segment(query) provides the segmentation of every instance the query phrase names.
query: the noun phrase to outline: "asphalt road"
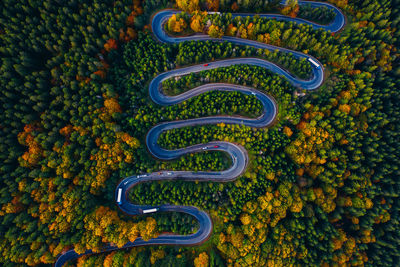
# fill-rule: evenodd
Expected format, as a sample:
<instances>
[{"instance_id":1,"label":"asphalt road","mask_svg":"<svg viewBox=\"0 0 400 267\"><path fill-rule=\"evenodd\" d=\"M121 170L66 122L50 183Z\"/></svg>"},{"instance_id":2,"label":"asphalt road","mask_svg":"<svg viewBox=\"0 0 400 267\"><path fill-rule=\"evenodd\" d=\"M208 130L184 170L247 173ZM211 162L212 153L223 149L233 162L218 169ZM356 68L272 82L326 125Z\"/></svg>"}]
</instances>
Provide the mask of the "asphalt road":
<instances>
[{"instance_id":1,"label":"asphalt road","mask_svg":"<svg viewBox=\"0 0 400 267\"><path fill-rule=\"evenodd\" d=\"M121 199L118 205L121 210L130 215L140 215L150 209L157 209L157 212L180 212L189 214L198 220L200 226L197 232L189 235L162 234L156 238L145 241L141 238L137 238L134 242L129 242L121 248L150 245L195 245L206 241L212 233L212 221L209 215L195 207L188 206L166 205L155 206L143 205L135 205L128 200L128 191L138 183L165 180L205 181L226 182L233 181L245 171L249 160L247 152L242 146L228 142L216 141L205 144L199 144L175 150L168 150L158 146L157 141L162 132L172 129L198 125L225 123L226 124L240 124L252 127L265 127L271 124L277 115L277 107L274 99L264 93L248 87L222 83L206 84L176 96L167 96L162 93L161 86L163 80L173 77L206 70L240 64L245 64L259 66L270 70L284 77L293 85L303 89L310 90L318 88L323 83L324 71L322 64L316 59L303 53L254 41L225 36L220 39L211 38L206 35L197 35L185 37L172 37L167 35L164 30L163 25L171 15L180 11L165 10L159 12L153 17L152 24L153 33L160 42L175 43L192 40L199 41L209 40L218 41L227 41L240 45L246 45L264 49L275 50L291 53L298 58L312 58L317 65L311 64L313 72L312 78L308 80L302 80L295 77L285 70L270 62L256 58L250 58L230 59L211 62L208 66L198 65L172 70L156 76L151 82L149 88L150 98L159 105L174 105L196 96L212 90L227 91L238 91L244 94L254 95L263 105L263 111L260 117L253 119L230 116L217 116L186 120L161 123L151 128L146 137L146 141L149 151L153 156L162 160L170 160L178 158L185 154L217 150L225 152L231 156L232 164L229 169L218 172L162 171L128 177L122 180L116 187L115 198L117 202L119 190L122 190ZM277 19L310 25L315 28L333 32L339 31L345 25L345 18L341 11L330 4L306 1L299 1L299 5L310 4L314 7L326 6L333 9L337 15L330 25L321 25L301 19L287 17L275 14L257 14L261 17ZM59 256L54 266L59 267L68 261L93 253L90 249L80 255L73 250L69 250ZM103 252L121 249L110 245L101 250ZM232 16L254 16L254 14L237 14Z\"/></svg>"}]
</instances>

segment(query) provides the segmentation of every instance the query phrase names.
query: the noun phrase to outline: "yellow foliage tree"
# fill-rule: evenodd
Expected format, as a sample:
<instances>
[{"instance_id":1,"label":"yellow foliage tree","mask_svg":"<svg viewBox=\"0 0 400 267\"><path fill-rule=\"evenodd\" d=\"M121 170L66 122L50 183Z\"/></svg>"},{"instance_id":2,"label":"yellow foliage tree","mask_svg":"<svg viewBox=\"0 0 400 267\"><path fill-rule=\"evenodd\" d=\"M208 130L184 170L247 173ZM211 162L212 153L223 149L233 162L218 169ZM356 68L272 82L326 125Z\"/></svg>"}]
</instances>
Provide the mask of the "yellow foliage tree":
<instances>
[{"instance_id":1,"label":"yellow foliage tree","mask_svg":"<svg viewBox=\"0 0 400 267\"><path fill-rule=\"evenodd\" d=\"M348 0L330 0L330 2L343 9L344 8L348 5Z\"/></svg>"},{"instance_id":2,"label":"yellow foliage tree","mask_svg":"<svg viewBox=\"0 0 400 267\"><path fill-rule=\"evenodd\" d=\"M79 248L82 250L91 248L95 251L99 251L103 243L113 243L120 247L127 243L128 241L132 242L139 236L146 240L157 236L158 234L155 220L149 216L145 221L140 221L139 223L127 222L121 220L118 216L117 212L110 209L108 207L100 206L93 212L87 215L84 219L86 231L82 239L85 240L92 240L92 242L84 241L86 248ZM115 230L109 231L110 227ZM97 236L99 238L93 238Z\"/></svg>"},{"instance_id":3,"label":"yellow foliage tree","mask_svg":"<svg viewBox=\"0 0 400 267\"><path fill-rule=\"evenodd\" d=\"M208 33L211 37L216 38L221 38L223 35L223 31L219 27L215 25L211 25L208 30Z\"/></svg>"},{"instance_id":4,"label":"yellow foliage tree","mask_svg":"<svg viewBox=\"0 0 400 267\"><path fill-rule=\"evenodd\" d=\"M153 250L151 251L151 255L150 260L151 264L155 264L155 262L159 259L163 259L165 256L165 251L162 249L158 249L160 250Z\"/></svg>"},{"instance_id":5,"label":"yellow foliage tree","mask_svg":"<svg viewBox=\"0 0 400 267\"><path fill-rule=\"evenodd\" d=\"M247 225L251 223L251 218L249 214L243 213L240 217L240 219L243 225Z\"/></svg>"},{"instance_id":6,"label":"yellow foliage tree","mask_svg":"<svg viewBox=\"0 0 400 267\"><path fill-rule=\"evenodd\" d=\"M195 11L200 9L199 4L199 0L176 0L176 3L179 8L186 12L191 13Z\"/></svg>"},{"instance_id":7,"label":"yellow foliage tree","mask_svg":"<svg viewBox=\"0 0 400 267\"><path fill-rule=\"evenodd\" d=\"M203 22L202 22L204 18L207 14L207 12L194 11L191 17L191 21L190 26L193 31L198 32L203 32L204 28Z\"/></svg>"},{"instance_id":8,"label":"yellow foliage tree","mask_svg":"<svg viewBox=\"0 0 400 267\"><path fill-rule=\"evenodd\" d=\"M157 235L158 235L157 228L156 220L154 218L149 217L145 219L147 220L146 221L142 221L138 223L140 232L142 238L146 241L152 238Z\"/></svg>"},{"instance_id":9,"label":"yellow foliage tree","mask_svg":"<svg viewBox=\"0 0 400 267\"><path fill-rule=\"evenodd\" d=\"M109 98L104 101L104 105L106 109L106 110L110 115L117 112L120 113L122 112L122 110L119 104L117 99L113 98Z\"/></svg>"},{"instance_id":10,"label":"yellow foliage tree","mask_svg":"<svg viewBox=\"0 0 400 267\"><path fill-rule=\"evenodd\" d=\"M178 33L179 33L185 30L187 26L187 25L184 19L182 18L177 19L177 17L174 13L174 15L172 15L168 21L168 30Z\"/></svg>"},{"instance_id":11,"label":"yellow foliage tree","mask_svg":"<svg viewBox=\"0 0 400 267\"><path fill-rule=\"evenodd\" d=\"M200 22L199 20L194 18L195 19L192 19L190 26L193 31L197 32L201 32L203 31L203 27Z\"/></svg>"}]
</instances>

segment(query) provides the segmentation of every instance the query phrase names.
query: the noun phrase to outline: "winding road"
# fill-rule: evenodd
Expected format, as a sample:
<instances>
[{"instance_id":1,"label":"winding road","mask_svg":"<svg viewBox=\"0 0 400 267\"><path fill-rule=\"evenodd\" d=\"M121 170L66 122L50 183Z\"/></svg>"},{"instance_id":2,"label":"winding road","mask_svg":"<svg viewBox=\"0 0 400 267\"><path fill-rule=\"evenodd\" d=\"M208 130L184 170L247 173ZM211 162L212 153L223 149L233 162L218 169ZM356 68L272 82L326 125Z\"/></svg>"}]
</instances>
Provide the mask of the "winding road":
<instances>
[{"instance_id":1,"label":"winding road","mask_svg":"<svg viewBox=\"0 0 400 267\"><path fill-rule=\"evenodd\" d=\"M241 124L251 127L265 127L271 125L277 114L277 106L273 98L264 93L248 87L222 83L206 84L176 96L167 96L162 93L161 85L163 81L172 77L179 76L195 72L234 65L243 64L259 66L270 70L286 78L290 83L296 87L308 90L316 89L323 83L324 71L322 64L316 59L303 53L250 40L225 36L220 39L216 39L202 34L184 37L172 37L166 34L163 25L171 15L180 12L175 10L163 10L154 15L152 22L152 29L155 36L159 41L167 43L175 43L193 40L200 41L210 40L217 41L227 41L240 45L246 45L262 49L277 50L293 54L296 58L302 58L313 61L312 66L313 76L308 80L301 80L275 64L258 58L246 58L222 60L209 63L208 66L198 65L172 70L156 76L151 82L149 88L150 98L159 105L175 105L200 94L213 90L226 91L238 91L244 94L253 95L263 104L263 113L257 118L253 119L231 116L217 116L178 121L167 122L156 125L147 133L146 140L149 151L153 156L162 160L170 160L178 158L185 154L198 152L219 150L229 154L233 162L229 169L218 172L164 171L128 177L122 180L116 187L115 198L121 210L129 215L139 215L154 212L181 212L189 214L198 220L200 226L197 232L189 235L162 234L155 238L145 241L141 238L137 238L134 242L129 242L121 248L110 245L103 248L102 252L106 252L124 248L147 245L195 245L206 241L212 233L212 221L209 215L195 207L170 205L151 206L147 205L136 205L128 201L128 191L139 183L164 180L206 181L225 182L233 181L245 171L249 160L247 152L242 146L227 142L216 141L205 144L199 144L175 150L166 150L158 145L157 141L162 132L172 129L198 125L223 123L230 124ZM320 25L306 20L274 14L257 14L261 17L307 24L315 28L333 32L339 31L345 24L345 18L342 12L331 4L307 1L299 1L300 5L309 4L313 7L325 6L332 9L336 14L334 21L328 25ZM70 260L93 253L90 249L79 255L73 249L60 254L54 266L60 267ZM243 16L254 16L254 14L235 13L232 17Z\"/></svg>"}]
</instances>

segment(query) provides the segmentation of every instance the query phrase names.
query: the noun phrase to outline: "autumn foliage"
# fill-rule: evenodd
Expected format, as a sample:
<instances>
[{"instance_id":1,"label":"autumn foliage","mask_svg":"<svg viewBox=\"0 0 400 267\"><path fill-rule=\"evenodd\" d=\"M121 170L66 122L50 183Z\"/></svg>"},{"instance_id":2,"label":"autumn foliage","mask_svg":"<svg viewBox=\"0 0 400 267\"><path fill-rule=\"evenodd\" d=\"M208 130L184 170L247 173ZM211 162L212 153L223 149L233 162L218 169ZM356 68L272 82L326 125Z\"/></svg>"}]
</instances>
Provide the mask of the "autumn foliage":
<instances>
[{"instance_id":1,"label":"autumn foliage","mask_svg":"<svg viewBox=\"0 0 400 267\"><path fill-rule=\"evenodd\" d=\"M221 38L224 34L223 30L219 28L219 27L215 25L211 25L208 30L208 35L209 33L210 37L217 38Z\"/></svg>"},{"instance_id":2,"label":"autumn foliage","mask_svg":"<svg viewBox=\"0 0 400 267\"><path fill-rule=\"evenodd\" d=\"M25 166L33 166L37 164L43 155L43 150L40 145L35 139L33 133L34 132L36 132L40 129L32 124L31 124L24 126L24 131L18 134L18 140L20 144L28 147L28 151L27 151L22 155L21 159L21 163Z\"/></svg>"},{"instance_id":3,"label":"autumn foliage","mask_svg":"<svg viewBox=\"0 0 400 267\"><path fill-rule=\"evenodd\" d=\"M86 247L80 246L75 248L78 253L94 247L94 250L99 251L103 243L113 243L120 247L127 243L128 241L133 242L136 238L140 236L145 240L158 236L156 225L156 221L152 218L148 216L145 221L137 223L122 221L118 216L117 211L112 210L108 207L100 206L95 211L84 218L85 226L87 230L82 238L83 240L87 238L96 242L96 243Z\"/></svg>"},{"instance_id":4,"label":"autumn foliage","mask_svg":"<svg viewBox=\"0 0 400 267\"><path fill-rule=\"evenodd\" d=\"M104 100L104 105L106 112L110 114L111 116L114 113L121 113L122 111L117 99L115 98L109 98Z\"/></svg>"},{"instance_id":5,"label":"autumn foliage","mask_svg":"<svg viewBox=\"0 0 400 267\"><path fill-rule=\"evenodd\" d=\"M250 158L247 171L232 183L144 183L129 191L129 198L143 204L173 203L194 206L211 213L215 233L204 246L188 248L147 247L96 255L78 260L78 266L147 266L151 264L163 266L392 266L399 261L398 201L399 129L398 35L400 11L393 1L366 0L362 1L329 0L348 16L346 29L334 34L295 23L255 17L232 18L228 10L260 13L268 9L274 1L199 1L177 0L177 7L192 13L174 17L171 32L182 33L203 32L217 38L226 35L277 45L314 56L323 64L327 74L320 90L303 93L279 76L256 66L240 65L200 72L164 82L165 87L180 93L205 83L223 82L253 87L274 97L279 107L279 116L271 127L256 129L239 125L219 124L173 130L162 134L159 143L171 149L218 140L240 144L247 150ZM152 126L160 122L219 115L256 115L263 110L253 96L230 92L209 92L172 107L160 107L149 102L146 84L157 74L181 66L237 57L257 57L269 60L303 79L310 79L311 68L306 60L300 60L289 54L235 45L228 42L185 42L178 44L163 44L155 41L145 24L155 10L169 3L157 0L140 2L136 0L86 1L64 5L58 1L20 1L2 0L2 13L0 79L2 84L0 122L1 172L0 235L0 266L37 266L53 264L58 255L70 249L99 251L107 244L120 246L141 236L146 240L165 230L189 234L197 230L195 221L182 215L158 213L156 219L143 217L131 218L122 214L113 202L115 185L124 177L163 169L201 171L228 169L232 162L219 152L190 154L176 161L161 163L150 157L141 140ZM295 5L282 9L286 15L303 17L302 9ZM200 10L219 10L222 14L206 14ZM311 12L315 18L330 12Z\"/></svg>"},{"instance_id":6,"label":"autumn foliage","mask_svg":"<svg viewBox=\"0 0 400 267\"><path fill-rule=\"evenodd\" d=\"M204 30L204 26L203 21L204 17L208 14L205 12L196 11L192 14L191 19L190 26L193 31L196 32L203 32Z\"/></svg>"},{"instance_id":7,"label":"autumn foliage","mask_svg":"<svg viewBox=\"0 0 400 267\"><path fill-rule=\"evenodd\" d=\"M186 12L191 13L197 10L199 10L199 0L176 0L176 3L179 8L180 9Z\"/></svg>"},{"instance_id":8,"label":"autumn foliage","mask_svg":"<svg viewBox=\"0 0 400 267\"><path fill-rule=\"evenodd\" d=\"M207 9L210 11L218 11L219 7L219 0L206 0Z\"/></svg>"},{"instance_id":9,"label":"autumn foliage","mask_svg":"<svg viewBox=\"0 0 400 267\"><path fill-rule=\"evenodd\" d=\"M297 0L288 0L283 8L281 9L281 13L284 15L292 17L296 17L298 12L299 12L299 6Z\"/></svg>"},{"instance_id":10,"label":"autumn foliage","mask_svg":"<svg viewBox=\"0 0 400 267\"><path fill-rule=\"evenodd\" d=\"M194 266L197 267L208 267L209 265L209 257L206 252L203 252L199 254L199 256L194 259Z\"/></svg>"},{"instance_id":11,"label":"autumn foliage","mask_svg":"<svg viewBox=\"0 0 400 267\"><path fill-rule=\"evenodd\" d=\"M108 52L112 50L114 50L118 48L118 45L116 40L114 39L109 39L104 45L104 49Z\"/></svg>"},{"instance_id":12,"label":"autumn foliage","mask_svg":"<svg viewBox=\"0 0 400 267\"><path fill-rule=\"evenodd\" d=\"M299 188L289 183L282 183L275 192L270 187L265 195L258 197L256 201L251 201L246 203L240 216L241 226L228 225L226 232L221 233L219 237L218 247L225 255L234 266L265 266L274 262L280 262L284 259L295 257L305 257L304 253L297 249L290 241L292 238L289 233L279 222L286 217L288 213L298 213L302 211L304 203L300 197L300 192ZM272 229L279 229L280 235L276 237L276 246L267 248L262 245L266 240L269 231L275 231ZM225 221L228 222L229 218L225 217Z\"/></svg>"},{"instance_id":13,"label":"autumn foliage","mask_svg":"<svg viewBox=\"0 0 400 267\"><path fill-rule=\"evenodd\" d=\"M168 29L172 30L174 32L178 33L183 31L187 26L187 24L183 18L177 18L177 17L174 13L168 21Z\"/></svg>"}]
</instances>

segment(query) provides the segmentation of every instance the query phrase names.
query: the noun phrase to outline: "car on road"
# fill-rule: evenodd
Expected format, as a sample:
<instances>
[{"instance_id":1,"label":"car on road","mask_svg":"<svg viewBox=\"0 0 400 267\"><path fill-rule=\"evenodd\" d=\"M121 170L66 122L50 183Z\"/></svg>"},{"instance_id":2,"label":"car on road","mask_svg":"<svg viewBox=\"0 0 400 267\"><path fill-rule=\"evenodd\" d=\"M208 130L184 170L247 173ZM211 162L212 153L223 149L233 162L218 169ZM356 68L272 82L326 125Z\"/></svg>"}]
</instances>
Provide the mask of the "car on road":
<instances>
[{"instance_id":1,"label":"car on road","mask_svg":"<svg viewBox=\"0 0 400 267\"><path fill-rule=\"evenodd\" d=\"M159 209L160 208L150 208L152 209L148 209L142 210L143 215L144 214L157 212Z\"/></svg>"},{"instance_id":2,"label":"car on road","mask_svg":"<svg viewBox=\"0 0 400 267\"><path fill-rule=\"evenodd\" d=\"M251 92L251 94L255 96L257 94L255 92Z\"/></svg>"},{"instance_id":3,"label":"car on road","mask_svg":"<svg viewBox=\"0 0 400 267\"><path fill-rule=\"evenodd\" d=\"M219 148L219 145L214 145L213 148Z\"/></svg>"},{"instance_id":4,"label":"car on road","mask_svg":"<svg viewBox=\"0 0 400 267\"><path fill-rule=\"evenodd\" d=\"M311 58L308 58L308 61L312 63L312 65L314 65L318 70L320 67L320 66L316 61Z\"/></svg>"},{"instance_id":5,"label":"car on road","mask_svg":"<svg viewBox=\"0 0 400 267\"><path fill-rule=\"evenodd\" d=\"M174 173L172 172L167 172L167 175L172 175Z\"/></svg>"},{"instance_id":6,"label":"car on road","mask_svg":"<svg viewBox=\"0 0 400 267\"><path fill-rule=\"evenodd\" d=\"M208 149L207 145L206 147L201 148L204 150Z\"/></svg>"},{"instance_id":7,"label":"car on road","mask_svg":"<svg viewBox=\"0 0 400 267\"><path fill-rule=\"evenodd\" d=\"M203 65L203 66L207 67L205 66L209 66L209 63L207 63Z\"/></svg>"},{"instance_id":8,"label":"car on road","mask_svg":"<svg viewBox=\"0 0 400 267\"><path fill-rule=\"evenodd\" d=\"M121 197L122 199L122 188L118 188L118 191L117 202L119 205L122 204Z\"/></svg>"}]
</instances>

